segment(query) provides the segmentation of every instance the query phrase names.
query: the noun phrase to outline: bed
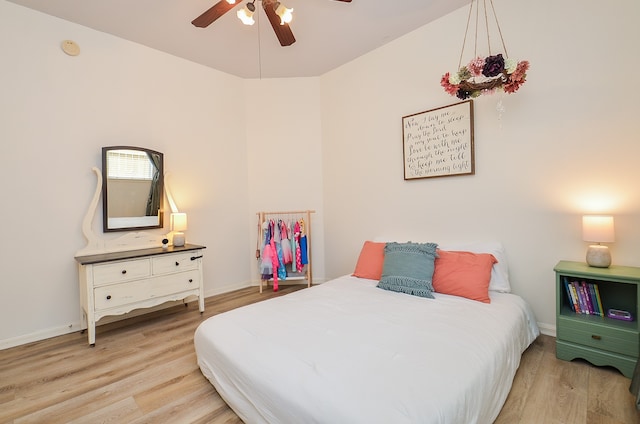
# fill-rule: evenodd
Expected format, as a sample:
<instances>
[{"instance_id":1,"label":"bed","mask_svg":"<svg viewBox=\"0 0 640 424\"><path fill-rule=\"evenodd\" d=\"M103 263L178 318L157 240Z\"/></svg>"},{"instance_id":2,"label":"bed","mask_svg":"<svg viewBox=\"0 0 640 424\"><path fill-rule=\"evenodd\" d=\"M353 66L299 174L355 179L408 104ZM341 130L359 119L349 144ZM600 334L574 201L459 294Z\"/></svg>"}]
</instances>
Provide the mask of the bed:
<instances>
[{"instance_id":1,"label":"bed","mask_svg":"<svg viewBox=\"0 0 640 424\"><path fill-rule=\"evenodd\" d=\"M197 328L194 339L198 363L202 372L224 399L243 421L252 423L492 423L498 415L510 390L522 353L539 334L534 317L527 303L521 297L504 291L488 290L489 303L457 295L433 292L430 298L379 288L380 280L360 277L355 273L280 297L239 308L207 319ZM495 278L497 270L493 267L490 271Z\"/></svg>"}]
</instances>

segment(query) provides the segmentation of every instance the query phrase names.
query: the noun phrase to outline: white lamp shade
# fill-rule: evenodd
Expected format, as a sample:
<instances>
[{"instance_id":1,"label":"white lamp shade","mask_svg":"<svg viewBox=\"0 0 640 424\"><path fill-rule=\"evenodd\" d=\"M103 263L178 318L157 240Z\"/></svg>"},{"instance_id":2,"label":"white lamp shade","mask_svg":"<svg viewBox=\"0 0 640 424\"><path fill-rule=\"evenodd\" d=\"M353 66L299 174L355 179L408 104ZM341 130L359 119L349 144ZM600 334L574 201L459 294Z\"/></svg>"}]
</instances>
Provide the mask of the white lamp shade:
<instances>
[{"instance_id":1,"label":"white lamp shade","mask_svg":"<svg viewBox=\"0 0 640 424\"><path fill-rule=\"evenodd\" d=\"M178 232L187 230L187 213L172 213L170 218L171 226L171 230Z\"/></svg>"},{"instance_id":2,"label":"white lamp shade","mask_svg":"<svg viewBox=\"0 0 640 424\"><path fill-rule=\"evenodd\" d=\"M255 21L253 17L254 12L250 10L246 5L245 7L244 7L237 12L237 17L241 20L244 25L252 25L256 22Z\"/></svg>"},{"instance_id":3,"label":"white lamp shade","mask_svg":"<svg viewBox=\"0 0 640 424\"><path fill-rule=\"evenodd\" d=\"M614 220L612 216L592 215L585 215L583 218L583 239L584 241L600 243L615 242L614 225Z\"/></svg>"},{"instance_id":4,"label":"white lamp shade","mask_svg":"<svg viewBox=\"0 0 640 424\"><path fill-rule=\"evenodd\" d=\"M292 18L292 16L293 8L288 8L285 6L281 4L279 4L275 11L277 16L279 16L281 20L280 25L291 22Z\"/></svg>"}]
</instances>

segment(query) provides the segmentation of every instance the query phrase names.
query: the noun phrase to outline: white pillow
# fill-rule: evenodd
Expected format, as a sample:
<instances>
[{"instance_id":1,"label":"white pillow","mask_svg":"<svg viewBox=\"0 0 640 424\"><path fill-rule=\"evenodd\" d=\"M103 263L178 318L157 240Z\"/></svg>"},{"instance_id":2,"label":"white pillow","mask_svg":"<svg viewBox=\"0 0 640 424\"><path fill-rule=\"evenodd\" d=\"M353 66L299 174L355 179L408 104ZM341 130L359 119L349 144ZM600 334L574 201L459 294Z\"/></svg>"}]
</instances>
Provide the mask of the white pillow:
<instances>
[{"instance_id":1,"label":"white pillow","mask_svg":"<svg viewBox=\"0 0 640 424\"><path fill-rule=\"evenodd\" d=\"M509 279L508 265L506 253L504 248L500 242L491 241L493 242L452 243L454 244L437 245L439 249L450 251L467 251L475 253L490 253L499 261L493 266L488 290L493 291L509 293L511 290Z\"/></svg>"}]
</instances>

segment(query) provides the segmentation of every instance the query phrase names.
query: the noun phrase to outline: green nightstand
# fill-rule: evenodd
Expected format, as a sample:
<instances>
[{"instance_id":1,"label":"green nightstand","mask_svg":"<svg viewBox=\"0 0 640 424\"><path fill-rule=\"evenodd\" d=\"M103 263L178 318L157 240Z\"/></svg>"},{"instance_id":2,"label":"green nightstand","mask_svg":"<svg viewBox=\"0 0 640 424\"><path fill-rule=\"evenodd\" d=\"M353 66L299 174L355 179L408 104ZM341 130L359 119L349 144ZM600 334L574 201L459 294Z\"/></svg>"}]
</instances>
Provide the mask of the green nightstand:
<instances>
[{"instance_id":1,"label":"green nightstand","mask_svg":"<svg viewBox=\"0 0 640 424\"><path fill-rule=\"evenodd\" d=\"M606 268L595 268L581 262L560 261L554 269L556 276L556 358L569 361L580 357L595 365L615 367L627 377L631 378L639 355L640 337L640 328L638 324L638 318L640 314L640 267L613 266ZM574 282L597 285L605 317L597 315L577 313L572 310L572 300L564 282ZM606 317L606 312L610 309L628 310L633 316L633 321L616 320Z\"/></svg>"}]
</instances>

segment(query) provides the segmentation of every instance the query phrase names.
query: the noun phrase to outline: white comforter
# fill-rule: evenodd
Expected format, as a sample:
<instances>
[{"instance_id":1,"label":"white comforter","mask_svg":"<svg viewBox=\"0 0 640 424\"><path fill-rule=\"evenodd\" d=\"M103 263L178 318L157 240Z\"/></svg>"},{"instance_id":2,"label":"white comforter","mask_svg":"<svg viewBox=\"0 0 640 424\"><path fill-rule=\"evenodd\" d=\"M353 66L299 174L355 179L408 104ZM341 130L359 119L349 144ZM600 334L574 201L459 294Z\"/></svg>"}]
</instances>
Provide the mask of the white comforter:
<instances>
[{"instance_id":1,"label":"white comforter","mask_svg":"<svg viewBox=\"0 0 640 424\"><path fill-rule=\"evenodd\" d=\"M526 303L516 295L490 292L491 300L488 304L436 293L436 299L429 299L378 289L375 281L346 276L314 287L217 315L206 320L195 331L195 344L199 367L223 398L245 422L250 423L458 423L491 423L497 417L508 394L523 351L539 334L534 317Z\"/></svg>"}]
</instances>

